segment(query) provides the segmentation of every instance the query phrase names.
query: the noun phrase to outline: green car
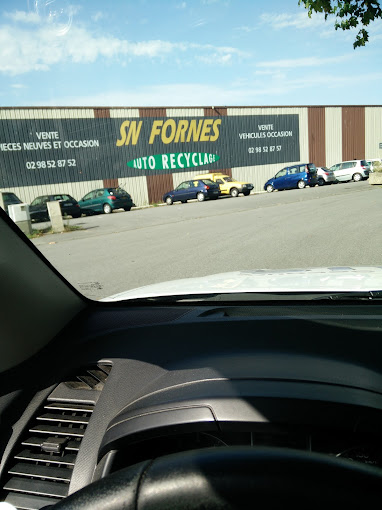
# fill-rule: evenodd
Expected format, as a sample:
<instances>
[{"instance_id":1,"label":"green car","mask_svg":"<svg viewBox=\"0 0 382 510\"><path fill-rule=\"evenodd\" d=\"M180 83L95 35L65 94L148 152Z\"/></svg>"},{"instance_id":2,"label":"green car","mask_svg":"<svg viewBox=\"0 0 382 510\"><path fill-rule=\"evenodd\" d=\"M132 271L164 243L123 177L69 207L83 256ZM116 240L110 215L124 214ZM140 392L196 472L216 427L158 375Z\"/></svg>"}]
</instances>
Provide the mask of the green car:
<instances>
[{"instance_id":1,"label":"green car","mask_svg":"<svg viewBox=\"0 0 382 510\"><path fill-rule=\"evenodd\" d=\"M123 209L126 211L130 211L134 204L130 195L124 190L120 188L100 188L92 191L85 195L78 203L81 209L81 212L88 215L96 213L103 213L107 214L111 213L116 209Z\"/></svg>"}]
</instances>

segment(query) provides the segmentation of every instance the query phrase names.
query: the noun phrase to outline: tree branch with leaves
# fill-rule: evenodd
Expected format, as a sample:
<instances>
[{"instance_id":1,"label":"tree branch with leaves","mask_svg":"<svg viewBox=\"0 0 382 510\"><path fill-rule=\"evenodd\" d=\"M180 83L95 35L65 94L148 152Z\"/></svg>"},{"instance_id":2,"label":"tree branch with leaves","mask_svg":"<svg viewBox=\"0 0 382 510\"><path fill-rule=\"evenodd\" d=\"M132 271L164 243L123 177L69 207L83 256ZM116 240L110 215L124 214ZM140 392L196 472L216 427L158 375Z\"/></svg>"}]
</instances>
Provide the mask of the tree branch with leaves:
<instances>
[{"instance_id":1,"label":"tree branch with leaves","mask_svg":"<svg viewBox=\"0 0 382 510\"><path fill-rule=\"evenodd\" d=\"M368 32L365 28L372 22L378 19L382 19L382 10L379 1L373 0L352 0L348 1L342 0L299 0L299 5L303 4L308 11L308 16L311 17L313 13L325 13L325 21L330 15L336 16L335 29L349 30L360 25L361 27L357 34L353 45L354 49L365 45L369 38Z\"/></svg>"}]
</instances>

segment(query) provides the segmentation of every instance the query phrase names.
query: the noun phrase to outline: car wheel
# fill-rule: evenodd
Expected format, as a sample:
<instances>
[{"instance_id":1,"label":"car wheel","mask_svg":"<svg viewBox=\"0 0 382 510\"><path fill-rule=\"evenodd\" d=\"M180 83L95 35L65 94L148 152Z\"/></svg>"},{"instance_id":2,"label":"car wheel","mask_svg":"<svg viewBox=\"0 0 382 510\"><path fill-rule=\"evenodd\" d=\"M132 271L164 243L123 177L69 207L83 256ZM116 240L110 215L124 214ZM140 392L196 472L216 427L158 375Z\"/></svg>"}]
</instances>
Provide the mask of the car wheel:
<instances>
[{"instance_id":1,"label":"car wheel","mask_svg":"<svg viewBox=\"0 0 382 510\"><path fill-rule=\"evenodd\" d=\"M109 214L112 213L112 209L110 205L106 203L103 206L103 211L105 214Z\"/></svg>"},{"instance_id":2,"label":"car wheel","mask_svg":"<svg viewBox=\"0 0 382 510\"><path fill-rule=\"evenodd\" d=\"M324 179L321 177L318 179L318 184L319 186L323 186L325 183Z\"/></svg>"},{"instance_id":3,"label":"car wheel","mask_svg":"<svg viewBox=\"0 0 382 510\"><path fill-rule=\"evenodd\" d=\"M77 214L73 214L72 217L73 218L77 219L81 217L82 213L75 213Z\"/></svg>"},{"instance_id":4,"label":"car wheel","mask_svg":"<svg viewBox=\"0 0 382 510\"><path fill-rule=\"evenodd\" d=\"M358 182L362 180L362 175L359 173L355 173L352 178L353 178L354 183L355 182Z\"/></svg>"},{"instance_id":5,"label":"car wheel","mask_svg":"<svg viewBox=\"0 0 382 510\"><path fill-rule=\"evenodd\" d=\"M250 191L247 190L243 192L244 197L245 196L249 196L250 195Z\"/></svg>"},{"instance_id":6,"label":"car wheel","mask_svg":"<svg viewBox=\"0 0 382 510\"><path fill-rule=\"evenodd\" d=\"M306 186L305 182L302 180L300 180L297 185L298 188L300 189L304 189Z\"/></svg>"},{"instance_id":7,"label":"car wheel","mask_svg":"<svg viewBox=\"0 0 382 510\"><path fill-rule=\"evenodd\" d=\"M267 184L266 190L269 194L270 193L274 191L274 189L273 185L269 184L268 186Z\"/></svg>"},{"instance_id":8,"label":"car wheel","mask_svg":"<svg viewBox=\"0 0 382 510\"><path fill-rule=\"evenodd\" d=\"M172 205L173 203L173 199L169 196L167 197L166 197L165 201L167 205Z\"/></svg>"},{"instance_id":9,"label":"car wheel","mask_svg":"<svg viewBox=\"0 0 382 510\"><path fill-rule=\"evenodd\" d=\"M200 193L197 193L196 197L199 202L201 202L205 200L205 196L202 192L198 192Z\"/></svg>"},{"instance_id":10,"label":"car wheel","mask_svg":"<svg viewBox=\"0 0 382 510\"><path fill-rule=\"evenodd\" d=\"M123 209L127 212L131 210L131 207L126 207Z\"/></svg>"},{"instance_id":11,"label":"car wheel","mask_svg":"<svg viewBox=\"0 0 382 510\"><path fill-rule=\"evenodd\" d=\"M230 191L230 195L233 197L238 197L239 193L238 189L236 188L232 188Z\"/></svg>"}]
</instances>

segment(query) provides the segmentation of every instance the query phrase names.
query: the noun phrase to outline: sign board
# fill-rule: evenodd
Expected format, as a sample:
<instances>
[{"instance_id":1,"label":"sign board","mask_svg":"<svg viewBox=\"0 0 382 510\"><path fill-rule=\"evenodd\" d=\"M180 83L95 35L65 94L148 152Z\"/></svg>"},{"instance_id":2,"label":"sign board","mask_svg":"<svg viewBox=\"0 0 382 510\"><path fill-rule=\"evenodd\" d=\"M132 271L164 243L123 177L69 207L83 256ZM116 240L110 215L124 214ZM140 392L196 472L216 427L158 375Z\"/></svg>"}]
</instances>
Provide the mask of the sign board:
<instances>
[{"instance_id":1,"label":"sign board","mask_svg":"<svg viewBox=\"0 0 382 510\"><path fill-rule=\"evenodd\" d=\"M212 117L168 117L119 119L113 118L75 119L40 119L0 120L0 188L56 183L73 182L179 172L190 170L206 172L229 168L293 162L300 160L299 134L299 116L295 114L279 115L255 115Z\"/></svg>"}]
</instances>

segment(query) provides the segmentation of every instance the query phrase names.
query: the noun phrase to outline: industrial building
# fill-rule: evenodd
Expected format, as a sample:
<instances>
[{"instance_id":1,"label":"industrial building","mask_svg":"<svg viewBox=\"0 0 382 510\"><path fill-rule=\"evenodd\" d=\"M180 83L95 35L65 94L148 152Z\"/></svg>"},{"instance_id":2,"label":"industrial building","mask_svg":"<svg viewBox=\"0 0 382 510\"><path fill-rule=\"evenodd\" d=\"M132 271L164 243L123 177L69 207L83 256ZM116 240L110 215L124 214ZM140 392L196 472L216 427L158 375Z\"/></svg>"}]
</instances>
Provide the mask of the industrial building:
<instances>
[{"instance_id":1,"label":"industrial building","mask_svg":"<svg viewBox=\"0 0 382 510\"><path fill-rule=\"evenodd\" d=\"M161 202L163 193L197 174L213 171L223 171L242 181L254 183L254 192L262 191L264 182L284 166L299 162L312 162L317 166L328 166L351 159L382 158L382 106L218 107L206 107L152 108L90 108L86 107L60 108L0 108L0 191L12 191L23 201L29 203L37 196L50 193L68 193L78 200L94 188L121 186L129 192L137 206Z\"/></svg>"}]
</instances>

